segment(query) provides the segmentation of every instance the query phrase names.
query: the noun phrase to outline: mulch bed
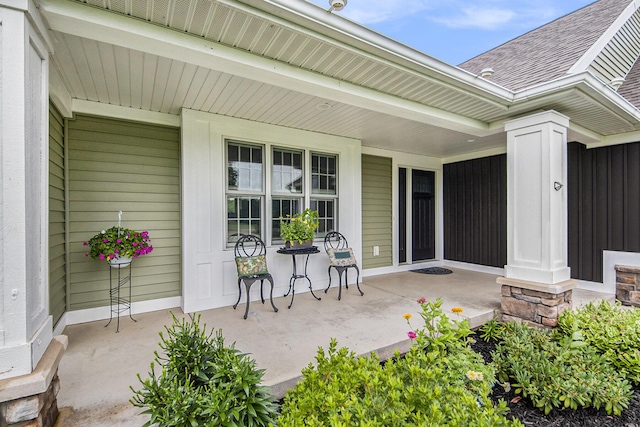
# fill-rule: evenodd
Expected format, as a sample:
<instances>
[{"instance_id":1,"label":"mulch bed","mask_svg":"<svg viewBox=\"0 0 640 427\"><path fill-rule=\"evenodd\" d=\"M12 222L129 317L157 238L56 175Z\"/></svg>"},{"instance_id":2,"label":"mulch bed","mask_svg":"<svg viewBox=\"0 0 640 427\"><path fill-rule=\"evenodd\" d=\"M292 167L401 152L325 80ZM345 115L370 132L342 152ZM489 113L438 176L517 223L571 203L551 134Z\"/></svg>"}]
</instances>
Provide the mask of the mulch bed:
<instances>
[{"instance_id":1,"label":"mulch bed","mask_svg":"<svg viewBox=\"0 0 640 427\"><path fill-rule=\"evenodd\" d=\"M503 398L510 410L507 416L512 419L517 417L526 427L603 427L640 427L640 387L634 388L635 394L629 403L629 407L622 412L621 416L608 415L604 410L597 411L592 408L585 408L577 410L561 409L555 409L547 415L535 408L529 399L522 398L518 400L521 396L511 391L506 394L500 385L495 385L491 398L496 401ZM491 361L490 352L496 347L494 342L486 342L476 335L476 342L471 346L475 351L483 355L486 361Z\"/></svg>"}]
</instances>

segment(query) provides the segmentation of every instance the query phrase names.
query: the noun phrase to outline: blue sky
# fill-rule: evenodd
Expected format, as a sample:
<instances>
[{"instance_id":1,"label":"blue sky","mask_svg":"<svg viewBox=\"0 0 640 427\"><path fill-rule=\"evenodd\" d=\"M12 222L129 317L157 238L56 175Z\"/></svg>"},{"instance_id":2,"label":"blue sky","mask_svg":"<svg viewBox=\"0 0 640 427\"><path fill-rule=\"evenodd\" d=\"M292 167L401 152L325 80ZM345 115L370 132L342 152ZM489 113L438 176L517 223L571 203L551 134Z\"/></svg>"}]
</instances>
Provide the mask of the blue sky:
<instances>
[{"instance_id":1,"label":"blue sky","mask_svg":"<svg viewBox=\"0 0 640 427\"><path fill-rule=\"evenodd\" d=\"M454 65L462 62L542 25L593 2L593 0L401 0L348 0L347 6L341 12L334 12L427 54ZM309 0L324 8L329 8L329 0Z\"/></svg>"}]
</instances>

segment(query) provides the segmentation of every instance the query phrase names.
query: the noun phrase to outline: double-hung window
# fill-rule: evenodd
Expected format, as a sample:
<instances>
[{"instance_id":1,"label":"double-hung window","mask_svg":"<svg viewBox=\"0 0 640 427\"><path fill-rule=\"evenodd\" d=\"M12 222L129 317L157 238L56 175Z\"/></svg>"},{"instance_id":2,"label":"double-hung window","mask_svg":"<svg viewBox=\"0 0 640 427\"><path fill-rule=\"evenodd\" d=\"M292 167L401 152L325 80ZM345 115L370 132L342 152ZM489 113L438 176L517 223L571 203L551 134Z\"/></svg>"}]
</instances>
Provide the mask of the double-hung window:
<instances>
[{"instance_id":1,"label":"double-hung window","mask_svg":"<svg viewBox=\"0 0 640 427\"><path fill-rule=\"evenodd\" d=\"M272 225L271 229L272 237L272 242L281 242L280 233L280 219L301 212L304 201L304 170L303 166L304 156L304 152L299 150L291 150L278 148L274 148L272 152L272 178L271 182L272 192Z\"/></svg>"},{"instance_id":2,"label":"double-hung window","mask_svg":"<svg viewBox=\"0 0 640 427\"><path fill-rule=\"evenodd\" d=\"M316 237L321 238L328 232L336 229L338 196L337 189L337 168L338 156L331 154L322 154L299 149L272 147L232 140L227 140L226 147L227 163L226 208L227 220L227 233L226 242L228 247L233 246L240 235L252 234L260 236L265 242L269 241L273 244L283 243L280 237L280 219L299 213L307 206L319 212L320 222ZM270 177L270 183L265 183L265 177ZM267 208L270 201L270 217ZM311 165L307 171L305 165Z\"/></svg>"},{"instance_id":3,"label":"double-hung window","mask_svg":"<svg viewBox=\"0 0 640 427\"><path fill-rule=\"evenodd\" d=\"M336 230L337 208L337 181L338 177L337 172L337 156L317 153L311 153L311 191L310 208L319 212L319 227L316 234L318 237L322 237L331 231Z\"/></svg>"},{"instance_id":4,"label":"double-hung window","mask_svg":"<svg viewBox=\"0 0 640 427\"><path fill-rule=\"evenodd\" d=\"M227 141L227 244L233 244L242 235L252 234L262 236L262 222L264 199L264 158L262 146L233 141Z\"/></svg>"}]
</instances>

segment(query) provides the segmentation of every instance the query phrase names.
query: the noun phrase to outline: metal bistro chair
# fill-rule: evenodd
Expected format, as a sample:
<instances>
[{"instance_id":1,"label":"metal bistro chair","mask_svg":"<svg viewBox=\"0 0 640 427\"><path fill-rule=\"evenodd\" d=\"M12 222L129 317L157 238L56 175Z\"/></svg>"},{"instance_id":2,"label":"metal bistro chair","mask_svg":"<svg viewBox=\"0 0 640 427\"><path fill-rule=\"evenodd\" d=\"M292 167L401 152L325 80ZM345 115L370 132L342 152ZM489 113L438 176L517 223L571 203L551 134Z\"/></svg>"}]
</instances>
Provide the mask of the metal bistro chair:
<instances>
[{"instance_id":1,"label":"metal bistro chair","mask_svg":"<svg viewBox=\"0 0 640 427\"><path fill-rule=\"evenodd\" d=\"M359 269L352 248L348 247L348 241L341 233L334 231L329 233L325 236L324 243L324 247L330 260L330 264L328 268L329 280L329 284L325 291L326 294L331 285L331 268L335 268L338 273L339 279L339 289L338 300L341 300L342 278L343 272L345 279L345 286L348 290L348 277L347 273L349 268L353 268L357 271L356 285L362 297L364 295L359 286Z\"/></svg>"},{"instance_id":2,"label":"metal bistro chair","mask_svg":"<svg viewBox=\"0 0 640 427\"><path fill-rule=\"evenodd\" d=\"M273 294L274 284L272 276L267 270L266 255L266 246L259 236L252 235L243 235L236 243L234 251L238 275L238 288L239 292L238 301L232 306L235 310L241 299L241 283L244 282L247 296L246 307L244 315L245 320L248 314L250 301L250 289L254 282L260 280L260 294L262 302L264 305L263 286L264 280L268 280L271 284L270 299L271 304L275 312L278 312L278 308L273 304Z\"/></svg>"}]
</instances>

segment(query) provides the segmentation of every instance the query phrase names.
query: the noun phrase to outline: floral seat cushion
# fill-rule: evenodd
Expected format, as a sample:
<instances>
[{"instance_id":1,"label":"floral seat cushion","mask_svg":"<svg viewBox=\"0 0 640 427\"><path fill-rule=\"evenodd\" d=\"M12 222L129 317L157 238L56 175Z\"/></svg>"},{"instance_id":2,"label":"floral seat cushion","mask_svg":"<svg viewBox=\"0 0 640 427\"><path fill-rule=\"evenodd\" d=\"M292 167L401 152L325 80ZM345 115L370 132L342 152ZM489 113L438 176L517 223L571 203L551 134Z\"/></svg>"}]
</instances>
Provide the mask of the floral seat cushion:
<instances>
[{"instance_id":1,"label":"floral seat cushion","mask_svg":"<svg viewBox=\"0 0 640 427\"><path fill-rule=\"evenodd\" d=\"M329 248L327 251L330 260L330 264L334 266L347 266L356 265L356 260L352 248L345 248L339 249L333 248Z\"/></svg>"},{"instance_id":2,"label":"floral seat cushion","mask_svg":"<svg viewBox=\"0 0 640 427\"><path fill-rule=\"evenodd\" d=\"M269 274L267 269L266 256L264 254L256 256L244 257L236 256L235 260L237 268L238 277L251 277Z\"/></svg>"}]
</instances>

